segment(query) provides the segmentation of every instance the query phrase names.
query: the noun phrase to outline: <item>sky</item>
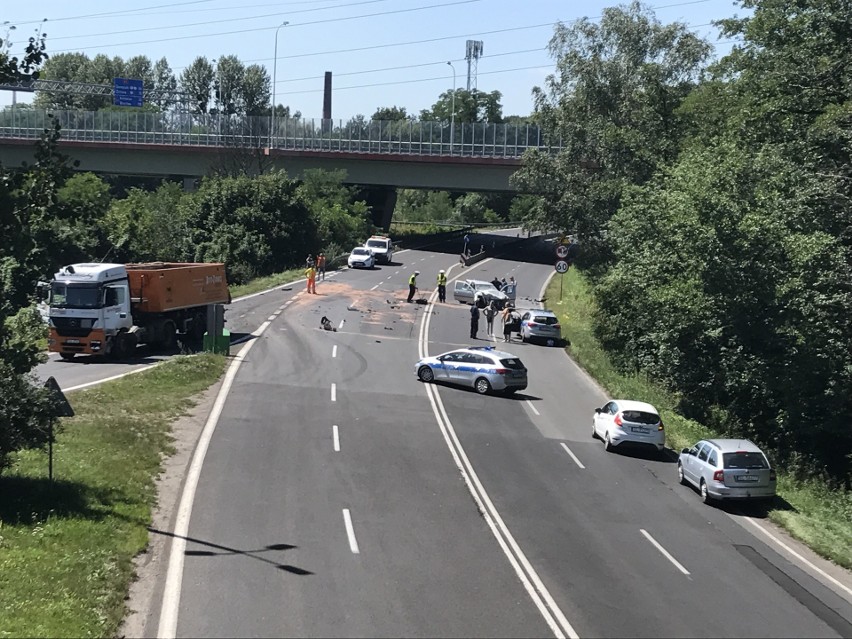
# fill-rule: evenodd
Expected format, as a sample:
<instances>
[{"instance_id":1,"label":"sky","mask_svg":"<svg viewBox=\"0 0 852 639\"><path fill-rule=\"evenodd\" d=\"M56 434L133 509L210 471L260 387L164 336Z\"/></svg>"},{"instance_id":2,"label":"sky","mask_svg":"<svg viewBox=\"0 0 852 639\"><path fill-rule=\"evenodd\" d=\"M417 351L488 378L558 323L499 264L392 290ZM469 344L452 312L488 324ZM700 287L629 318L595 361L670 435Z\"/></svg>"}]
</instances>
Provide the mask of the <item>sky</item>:
<instances>
[{"instance_id":1,"label":"sky","mask_svg":"<svg viewBox=\"0 0 852 639\"><path fill-rule=\"evenodd\" d=\"M467 87L468 63L465 57L467 40L483 41L483 56L478 60L471 84L483 92L501 91L503 115L528 115L533 112L532 88L542 85L555 66L546 49L555 22L569 23L580 18L597 19L603 9L620 3L608 0L579 3L563 0L313 0L262 2L253 0L196 0L165 3L161 0L90 1L70 4L67 0L43 0L39 2L5 2L0 37L11 40L10 54L21 56L29 37L42 27L47 34L47 53L74 52L124 58L145 54L153 62L165 56L176 76L199 55L211 61L222 55L234 55L245 64L263 64L272 78L276 66L275 100L308 117L321 118L324 72L333 72L332 118L348 119L360 113L369 118L379 107L404 106L410 115L431 107L445 90ZM710 22L746 12L731 0L657 0L648 4L662 23L681 22L714 44L719 58L729 51L733 42L721 39ZM12 92L0 90L0 107L12 104ZM16 93L17 102L30 102L33 94ZM277 33L277 65L273 64Z\"/></svg>"}]
</instances>

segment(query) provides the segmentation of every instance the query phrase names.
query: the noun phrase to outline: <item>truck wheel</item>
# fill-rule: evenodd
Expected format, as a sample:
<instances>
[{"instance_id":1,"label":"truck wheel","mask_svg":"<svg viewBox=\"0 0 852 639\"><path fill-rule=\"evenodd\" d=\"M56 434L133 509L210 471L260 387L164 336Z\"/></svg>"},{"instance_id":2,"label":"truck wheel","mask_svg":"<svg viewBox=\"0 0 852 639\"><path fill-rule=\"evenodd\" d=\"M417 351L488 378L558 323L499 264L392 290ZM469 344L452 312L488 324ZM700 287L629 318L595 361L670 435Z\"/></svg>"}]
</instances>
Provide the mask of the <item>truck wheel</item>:
<instances>
[{"instance_id":1,"label":"truck wheel","mask_svg":"<svg viewBox=\"0 0 852 639\"><path fill-rule=\"evenodd\" d=\"M170 351L175 349L177 344L176 329L174 322L169 320L162 325L161 346L164 350Z\"/></svg>"},{"instance_id":2,"label":"truck wheel","mask_svg":"<svg viewBox=\"0 0 852 639\"><path fill-rule=\"evenodd\" d=\"M114 359L122 361L132 356L135 350L136 342L135 337L126 333L121 333L116 336L112 352Z\"/></svg>"},{"instance_id":3,"label":"truck wheel","mask_svg":"<svg viewBox=\"0 0 852 639\"><path fill-rule=\"evenodd\" d=\"M66 361L70 361L74 359L75 357L75 353L68 353L62 352L64 353L60 353L60 358Z\"/></svg>"}]
</instances>

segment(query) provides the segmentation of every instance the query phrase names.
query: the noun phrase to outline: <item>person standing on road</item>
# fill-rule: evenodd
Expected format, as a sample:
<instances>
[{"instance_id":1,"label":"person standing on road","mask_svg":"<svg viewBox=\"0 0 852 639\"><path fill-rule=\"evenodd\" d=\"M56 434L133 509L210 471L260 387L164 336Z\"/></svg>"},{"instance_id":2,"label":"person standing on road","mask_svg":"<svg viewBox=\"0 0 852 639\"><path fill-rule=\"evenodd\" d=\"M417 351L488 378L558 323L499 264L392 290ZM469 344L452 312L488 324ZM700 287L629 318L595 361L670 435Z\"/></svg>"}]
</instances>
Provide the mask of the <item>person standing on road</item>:
<instances>
[{"instance_id":1,"label":"person standing on road","mask_svg":"<svg viewBox=\"0 0 852 639\"><path fill-rule=\"evenodd\" d=\"M490 304L484 309L483 313L485 317L486 321L486 331L489 336L493 336L493 325L494 319L498 312L497 307L496 301L492 300Z\"/></svg>"},{"instance_id":2,"label":"person standing on road","mask_svg":"<svg viewBox=\"0 0 852 639\"><path fill-rule=\"evenodd\" d=\"M446 299L446 289L447 277L444 269L438 271L437 281L438 295L440 303L445 303Z\"/></svg>"},{"instance_id":3,"label":"person standing on road","mask_svg":"<svg viewBox=\"0 0 852 639\"><path fill-rule=\"evenodd\" d=\"M325 280L326 262L326 258L322 252L320 252L317 257L317 268L319 275L320 273L321 280Z\"/></svg>"},{"instance_id":4,"label":"person standing on road","mask_svg":"<svg viewBox=\"0 0 852 639\"><path fill-rule=\"evenodd\" d=\"M502 313L503 329L504 342L511 342L511 333L514 327L515 318L513 313L514 309L512 303L507 303Z\"/></svg>"},{"instance_id":5,"label":"person standing on road","mask_svg":"<svg viewBox=\"0 0 852 639\"><path fill-rule=\"evenodd\" d=\"M315 264L314 258L313 258L312 254L308 254L307 258L306 259L306 267L313 267Z\"/></svg>"},{"instance_id":6,"label":"person standing on road","mask_svg":"<svg viewBox=\"0 0 852 639\"><path fill-rule=\"evenodd\" d=\"M311 293L316 294L316 270L313 264L311 264L306 268L305 273L307 280L307 293Z\"/></svg>"},{"instance_id":7,"label":"person standing on road","mask_svg":"<svg viewBox=\"0 0 852 639\"><path fill-rule=\"evenodd\" d=\"M415 271L409 278L409 292L407 302L412 302L415 294L417 290L416 278L420 273L419 271Z\"/></svg>"},{"instance_id":8,"label":"person standing on road","mask_svg":"<svg viewBox=\"0 0 852 639\"><path fill-rule=\"evenodd\" d=\"M476 339L478 334L480 311L479 308L475 304L471 306L470 316L470 336L472 339Z\"/></svg>"}]
</instances>

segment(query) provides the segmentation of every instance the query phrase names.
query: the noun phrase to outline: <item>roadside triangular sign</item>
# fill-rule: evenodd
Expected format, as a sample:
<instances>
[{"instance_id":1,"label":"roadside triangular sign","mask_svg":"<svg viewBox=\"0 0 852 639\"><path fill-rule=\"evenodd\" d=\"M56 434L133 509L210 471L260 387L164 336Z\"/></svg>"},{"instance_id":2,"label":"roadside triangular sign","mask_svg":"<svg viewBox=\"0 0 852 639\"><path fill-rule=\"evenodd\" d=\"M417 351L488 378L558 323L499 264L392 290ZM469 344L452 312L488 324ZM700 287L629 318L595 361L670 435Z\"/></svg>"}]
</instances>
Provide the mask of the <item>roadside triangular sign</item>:
<instances>
[{"instance_id":1,"label":"roadside triangular sign","mask_svg":"<svg viewBox=\"0 0 852 639\"><path fill-rule=\"evenodd\" d=\"M72 417L75 415L74 411L55 378L51 376L44 384L44 387L50 391L54 398L55 417Z\"/></svg>"}]
</instances>

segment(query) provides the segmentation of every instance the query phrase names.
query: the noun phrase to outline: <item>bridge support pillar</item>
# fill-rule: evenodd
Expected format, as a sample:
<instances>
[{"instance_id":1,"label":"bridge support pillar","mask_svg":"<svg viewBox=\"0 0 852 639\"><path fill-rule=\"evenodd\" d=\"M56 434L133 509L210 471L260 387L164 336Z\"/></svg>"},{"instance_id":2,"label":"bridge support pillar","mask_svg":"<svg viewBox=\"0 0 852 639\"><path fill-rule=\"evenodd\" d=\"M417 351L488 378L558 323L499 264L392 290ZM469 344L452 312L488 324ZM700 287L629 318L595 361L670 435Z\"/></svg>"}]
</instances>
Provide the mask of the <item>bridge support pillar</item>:
<instances>
[{"instance_id":1,"label":"bridge support pillar","mask_svg":"<svg viewBox=\"0 0 852 639\"><path fill-rule=\"evenodd\" d=\"M366 201L372 212L372 216L374 225L386 231L389 229L397 199L397 187L389 186L366 187L361 195Z\"/></svg>"}]
</instances>

